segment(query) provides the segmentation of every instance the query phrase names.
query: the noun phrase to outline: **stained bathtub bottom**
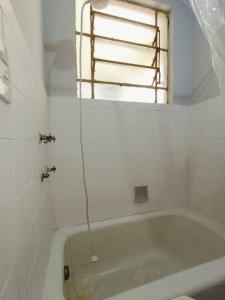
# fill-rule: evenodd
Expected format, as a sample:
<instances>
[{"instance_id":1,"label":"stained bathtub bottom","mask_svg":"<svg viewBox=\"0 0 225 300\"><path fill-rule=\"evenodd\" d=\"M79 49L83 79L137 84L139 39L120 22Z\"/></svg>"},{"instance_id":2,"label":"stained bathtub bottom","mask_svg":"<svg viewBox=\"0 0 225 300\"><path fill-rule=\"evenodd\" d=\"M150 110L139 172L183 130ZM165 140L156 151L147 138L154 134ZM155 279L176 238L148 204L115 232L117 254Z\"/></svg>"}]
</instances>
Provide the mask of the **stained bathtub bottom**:
<instances>
[{"instance_id":1,"label":"stained bathtub bottom","mask_svg":"<svg viewBox=\"0 0 225 300\"><path fill-rule=\"evenodd\" d=\"M203 224L185 217L176 215L166 215L164 216L156 217L103 227L92 231L95 252L99 259L97 263L93 264L90 261L91 256L87 232L81 232L73 235L66 241L64 251L64 264L70 266L72 275L64 286L65 300L101 300L141 286L164 277L213 260L225 256L225 240Z\"/></svg>"},{"instance_id":2,"label":"stained bathtub bottom","mask_svg":"<svg viewBox=\"0 0 225 300\"><path fill-rule=\"evenodd\" d=\"M101 257L99 257L99 262L96 264L90 264L90 267L84 272L76 283L77 295L78 300L99 300L118 294L122 292L142 285L165 276L182 270L186 268L185 263L180 259L158 249L150 249L147 254L140 255L140 257L127 258L127 260L120 263L120 265L112 267L107 270L101 270L101 263Z\"/></svg>"}]
</instances>

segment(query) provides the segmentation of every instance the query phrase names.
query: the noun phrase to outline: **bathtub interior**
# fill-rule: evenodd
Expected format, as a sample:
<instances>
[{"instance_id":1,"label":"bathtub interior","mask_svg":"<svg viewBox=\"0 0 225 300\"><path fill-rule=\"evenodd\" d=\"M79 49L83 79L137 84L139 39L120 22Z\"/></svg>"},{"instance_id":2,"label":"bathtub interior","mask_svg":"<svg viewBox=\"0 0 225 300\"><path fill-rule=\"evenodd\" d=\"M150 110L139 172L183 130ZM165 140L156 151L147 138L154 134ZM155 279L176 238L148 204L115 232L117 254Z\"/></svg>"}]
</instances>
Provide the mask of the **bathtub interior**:
<instances>
[{"instance_id":1,"label":"bathtub interior","mask_svg":"<svg viewBox=\"0 0 225 300\"><path fill-rule=\"evenodd\" d=\"M225 240L203 224L197 222L185 217L176 215L169 215L165 216L157 217L95 229L93 233L94 248L100 260L95 264L90 264L90 251L87 233L85 232L78 233L70 237L65 244L64 259L64 263L70 267L71 273L70 279L64 283L64 292L66 300L100 300L143 285L166 276L209 261L225 256Z\"/></svg>"}]
</instances>

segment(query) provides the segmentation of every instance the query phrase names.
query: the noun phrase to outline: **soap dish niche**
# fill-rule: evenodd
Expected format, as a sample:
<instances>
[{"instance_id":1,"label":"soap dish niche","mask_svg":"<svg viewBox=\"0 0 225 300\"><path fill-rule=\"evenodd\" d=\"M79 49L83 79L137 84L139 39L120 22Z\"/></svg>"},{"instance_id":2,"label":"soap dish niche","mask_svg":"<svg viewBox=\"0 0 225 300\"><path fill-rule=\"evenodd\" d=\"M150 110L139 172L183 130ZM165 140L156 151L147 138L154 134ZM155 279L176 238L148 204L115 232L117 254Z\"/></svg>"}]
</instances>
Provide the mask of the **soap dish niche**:
<instances>
[{"instance_id":1,"label":"soap dish niche","mask_svg":"<svg viewBox=\"0 0 225 300\"><path fill-rule=\"evenodd\" d=\"M136 203L143 203L149 201L149 199L148 186L146 185L142 185L144 186L135 186L134 188L134 192L135 196L134 201Z\"/></svg>"}]
</instances>

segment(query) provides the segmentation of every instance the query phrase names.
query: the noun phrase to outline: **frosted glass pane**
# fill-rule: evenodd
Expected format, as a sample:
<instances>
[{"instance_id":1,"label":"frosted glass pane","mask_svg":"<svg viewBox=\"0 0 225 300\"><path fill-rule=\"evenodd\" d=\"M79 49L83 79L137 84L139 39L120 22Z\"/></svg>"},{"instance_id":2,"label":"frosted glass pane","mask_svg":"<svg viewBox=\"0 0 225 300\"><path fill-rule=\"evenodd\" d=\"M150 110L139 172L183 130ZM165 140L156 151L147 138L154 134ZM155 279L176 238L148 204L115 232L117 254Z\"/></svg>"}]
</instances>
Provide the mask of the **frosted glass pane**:
<instances>
[{"instance_id":1,"label":"frosted glass pane","mask_svg":"<svg viewBox=\"0 0 225 300\"><path fill-rule=\"evenodd\" d=\"M95 13L94 34L132 42L141 44L152 45L156 34L156 30L147 26L141 26ZM141 47L118 42L109 41L95 37L94 54L95 58L135 64L151 66L155 55L155 50L145 47ZM95 80L132 84L151 85L155 76L155 70L115 64L96 62L95 67ZM129 87L106 84L95 84L94 90L96 99L155 103L155 89ZM152 9L144 8L137 5L117 0L111 0L110 5L102 12L104 13L133 20L151 25L155 25L155 11ZM84 36L83 41L83 79L91 80L91 47L90 38ZM161 48L168 49L168 17L166 13L158 12L158 24L160 28L160 44ZM160 82L157 86L167 88L168 84L168 69L168 53L162 50L160 53ZM85 7L84 22L84 33L90 33L90 4ZM80 32L80 16L81 6L87 0L76 0L76 30ZM91 84L82 82L82 98L91 98ZM167 103L167 90L157 90L158 103ZM77 66L77 70L79 70L79 43L80 35L76 36ZM79 96L79 81L77 85Z\"/></svg>"},{"instance_id":2,"label":"frosted glass pane","mask_svg":"<svg viewBox=\"0 0 225 300\"><path fill-rule=\"evenodd\" d=\"M89 83L82 82L82 98L85 98L90 99L91 97L91 84ZM79 81L77 81L77 97L79 97L80 93L79 85Z\"/></svg>"},{"instance_id":3,"label":"frosted glass pane","mask_svg":"<svg viewBox=\"0 0 225 300\"><path fill-rule=\"evenodd\" d=\"M86 37L83 37L83 45L82 50L83 48L82 59L82 75L83 79L91 79L91 53L90 38ZM77 63L77 76L79 79L79 51L80 41L80 37L78 34L76 37L76 45Z\"/></svg>"},{"instance_id":4,"label":"frosted glass pane","mask_svg":"<svg viewBox=\"0 0 225 300\"><path fill-rule=\"evenodd\" d=\"M147 85L151 85L153 78L155 75L155 70L144 68L139 68L121 65L96 62L95 70L95 79L98 80L112 82L117 82L133 84Z\"/></svg>"},{"instance_id":5,"label":"frosted glass pane","mask_svg":"<svg viewBox=\"0 0 225 300\"><path fill-rule=\"evenodd\" d=\"M167 61L168 53L164 51L160 51L160 65L161 79L161 83L158 85L161 87L167 87L168 85L167 80L168 74L167 70L168 68L168 63Z\"/></svg>"},{"instance_id":6,"label":"frosted glass pane","mask_svg":"<svg viewBox=\"0 0 225 300\"><path fill-rule=\"evenodd\" d=\"M95 97L96 99L105 100L115 100L119 101L138 102L142 102L155 103L155 90L142 88L124 87L110 85L96 84L95 87Z\"/></svg>"},{"instance_id":7,"label":"frosted glass pane","mask_svg":"<svg viewBox=\"0 0 225 300\"><path fill-rule=\"evenodd\" d=\"M149 48L126 45L122 43L116 43L99 39L96 39L95 46L95 58L99 58L109 60L132 63L137 64L151 66L153 60L155 55L155 50Z\"/></svg>"},{"instance_id":8,"label":"frosted glass pane","mask_svg":"<svg viewBox=\"0 0 225 300\"><path fill-rule=\"evenodd\" d=\"M160 28L160 47L166 49L168 48L168 18L166 14L162 13L158 13L158 25Z\"/></svg>"},{"instance_id":9,"label":"frosted glass pane","mask_svg":"<svg viewBox=\"0 0 225 300\"><path fill-rule=\"evenodd\" d=\"M154 10L142 7L121 1L113 0L111 0L110 4L104 11L104 13L111 14L117 16L126 18L145 23L152 25L155 25L155 12Z\"/></svg>"},{"instance_id":10,"label":"frosted glass pane","mask_svg":"<svg viewBox=\"0 0 225 300\"><path fill-rule=\"evenodd\" d=\"M167 104L167 96L168 92L164 90L158 90L157 93L157 103L162 104Z\"/></svg>"},{"instance_id":11,"label":"frosted glass pane","mask_svg":"<svg viewBox=\"0 0 225 300\"><path fill-rule=\"evenodd\" d=\"M134 42L143 44L152 45L155 35L155 29L153 29L146 27L137 25L130 23L117 20L111 18L107 18L102 16L96 15L95 18L95 24L94 33L97 35L120 39L122 40Z\"/></svg>"},{"instance_id":12,"label":"frosted glass pane","mask_svg":"<svg viewBox=\"0 0 225 300\"><path fill-rule=\"evenodd\" d=\"M85 1L86 0L75 0L76 10L76 19L75 17L76 23L76 30L80 32L81 13L81 9L83 4ZM84 14L83 28L85 33L90 33L90 5L86 5L85 7Z\"/></svg>"}]
</instances>

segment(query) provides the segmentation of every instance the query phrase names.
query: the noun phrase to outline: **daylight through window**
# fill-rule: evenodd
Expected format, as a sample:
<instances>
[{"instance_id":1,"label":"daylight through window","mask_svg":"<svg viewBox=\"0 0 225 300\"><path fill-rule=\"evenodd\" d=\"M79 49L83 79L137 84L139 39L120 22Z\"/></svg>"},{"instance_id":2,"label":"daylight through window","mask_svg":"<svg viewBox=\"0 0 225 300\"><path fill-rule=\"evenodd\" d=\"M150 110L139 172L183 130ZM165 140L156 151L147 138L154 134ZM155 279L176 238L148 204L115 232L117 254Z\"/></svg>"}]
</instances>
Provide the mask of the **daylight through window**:
<instances>
[{"instance_id":1,"label":"daylight through window","mask_svg":"<svg viewBox=\"0 0 225 300\"><path fill-rule=\"evenodd\" d=\"M123 1L116 0L112 0L107 8L102 11L93 10L90 6L86 7L84 19L84 27L83 50L82 63L83 67L82 90L82 98L141 102L158 103L168 103L168 83L169 65L168 61L169 51L169 13L161 10ZM76 3L76 30L77 52L77 70L79 70L79 55L80 25L80 11L84 0L78 0ZM77 85L79 94L79 83Z\"/></svg>"}]
</instances>

